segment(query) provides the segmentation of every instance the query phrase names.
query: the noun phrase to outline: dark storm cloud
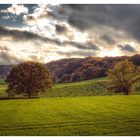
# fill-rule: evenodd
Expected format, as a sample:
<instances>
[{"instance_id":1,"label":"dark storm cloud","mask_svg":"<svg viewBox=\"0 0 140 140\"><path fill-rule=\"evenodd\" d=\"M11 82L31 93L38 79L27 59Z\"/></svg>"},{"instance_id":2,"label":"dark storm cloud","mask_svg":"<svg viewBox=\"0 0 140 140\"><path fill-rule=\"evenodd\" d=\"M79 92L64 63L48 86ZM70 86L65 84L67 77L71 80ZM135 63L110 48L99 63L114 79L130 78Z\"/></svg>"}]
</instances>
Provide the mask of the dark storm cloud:
<instances>
[{"instance_id":1,"label":"dark storm cloud","mask_svg":"<svg viewBox=\"0 0 140 140\"><path fill-rule=\"evenodd\" d=\"M90 50L99 51L100 50L99 47L98 47L94 44L87 44L89 43L83 44L78 42L74 42L70 41L72 42L65 42L65 44L74 46L79 49L86 50Z\"/></svg>"},{"instance_id":2,"label":"dark storm cloud","mask_svg":"<svg viewBox=\"0 0 140 140\"><path fill-rule=\"evenodd\" d=\"M22 31L13 29L11 30L4 27L0 26L0 36L9 36L16 40L23 40L38 39L43 39L41 37L33 33L26 31Z\"/></svg>"},{"instance_id":3,"label":"dark storm cloud","mask_svg":"<svg viewBox=\"0 0 140 140\"><path fill-rule=\"evenodd\" d=\"M60 12L59 10L60 14L68 15L66 16L68 16L68 20L69 24L78 28L81 30L85 30L93 27L93 25L104 25L109 23L110 21L107 20L112 20L111 17L111 13L110 15L111 9L107 7L109 7L109 5L99 5L93 4L95 5L88 5L80 4L78 5L61 5Z\"/></svg>"},{"instance_id":4,"label":"dark storm cloud","mask_svg":"<svg viewBox=\"0 0 140 140\"><path fill-rule=\"evenodd\" d=\"M105 34L100 37L100 38L106 42L106 43L111 45L115 44L115 40L110 36L106 34Z\"/></svg>"},{"instance_id":5,"label":"dark storm cloud","mask_svg":"<svg viewBox=\"0 0 140 140\"><path fill-rule=\"evenodd\" d=\"M22 31L13 29L13 30L8 29L1 26L0 27L0 37L7 37L5 36L11 37L16 41L27 41L25 40L29 41L28 40L30 41L35 40L39 40L43 41L47 43L56 44L54 45L62 46L71 45L79 49L86 49L89 50L87 49L91 50L89 49L95 50L99 50L99 48L94 44L89 44L91 45L79 43L77 42L67 41L61 42L58 40L48 38L39 36L39 35L26 31Z\"/></svg>"},{"instance_id":6,"label":"dark storm cloud","mask_svg":"<svg viewBox=\"0 0 140 140\"><path fill-rule=\"evenodd\" d=\"M80 19L73 18L73 16L71 16L68 18L68 22L69 24L78 28L81 30L85 30L87 25L88 26L90 25L84 21Z\"/></svg>"},{"instance_id":7,"label":"dark storm cloud","mask_svg":"<svg viewBox=\"0 0 140 140\"><path fill-rule=\"evenodd\" d=\"M57 24L56 26L55 24L55 29L57 33L62 33L66 32L67 29L66 28L64 25L61 25Z\"/></svg>"},{"instance_id":8,"label":"dark storm cloud","mask_svg":"<svg viewBox=\"0 0 140 140\"><path fill-rule=\"evenodd\" d=\"M77 5L61 5L60 7L59 14L64 15L68 17L68 23L73 26L81 30L88 30L91 28L95 27L101 29L98 27L103 26L110 27L115 29L116 30L121 30L126 32L130 34L129 35L140 41L140 27L139 29L140 21L140 5L125 5L127 4L119 5L107 5L109 4L99 5L96 4L92 5L79 4Z\"/></svg>"},{"instance_id":9,"label":"dark storm cloud","mask_svg":"<svg viewBox=\"0 0 140 140\"><path fill-rule=\"evenodd\" d=\"M24 31L13 29L11 30L7 28L0 26L0 36L3 37L7 37L5 36L11 37L16 41L27 41L25 40L30 41L35 40L39 40L49 43L53 43L58 45L62 44L57 40L55 40L48 38L39 36L39 35L28 31Z\"/></svg>"},{"instance_id":10,"label":"dark storm cloud","mask_svg":"<svg viewBox=\"0 0 140 140\"><path fill-rule=\"evenodd\" d=\"M126 44L124 45L118 45L118 46L122 51L135 52L137 51L131 46L132 45Z\"/></svg>"},{"instance_id":11,"label":"dark storm cloud","mask_svg":"<svg viewBox=\"0 0 140 140\"><path fill-rule=\"evenodd\" d=\"M97 48L97 45L94 44L89 46L92 50L96 50L96 51L100 50L98 46Z\"/></svg>"}]
</instances>

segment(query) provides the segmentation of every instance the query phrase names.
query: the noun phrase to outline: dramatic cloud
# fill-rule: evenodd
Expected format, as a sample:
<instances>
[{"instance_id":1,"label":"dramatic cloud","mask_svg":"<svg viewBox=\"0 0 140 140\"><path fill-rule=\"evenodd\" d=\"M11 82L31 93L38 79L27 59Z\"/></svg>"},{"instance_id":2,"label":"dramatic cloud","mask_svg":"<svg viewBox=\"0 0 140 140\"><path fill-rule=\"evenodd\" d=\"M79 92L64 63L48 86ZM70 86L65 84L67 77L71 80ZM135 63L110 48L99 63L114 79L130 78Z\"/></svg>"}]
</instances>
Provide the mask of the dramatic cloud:
<instances>
[{"instance_id":1,"label":"dramatic cloud","mask_svg":"<svg viewBox=\"0 0 140 140\"><path fill-rule=\"evenodd\" d=\"M67 57L69 58L76 57L98 56L101 57L108 56L112 56L133 55L140 52L140 30L139 26L140 22L140 5L118 5L100 4L102 5L95 4L91 4L57 5L43 4L39 5L35 4L27 4L23 5L0 5L0 45L3 46L0 50L0 63L14 63L26 60L36 60L42 62L47 62Z\"/></svg>"},{"instance_id":2,"label":"dramatic cloud","mask_svg":"<svg viewBox=\"0 0 140 140\"><path fill-rule=\"evenodd\" d=\"M77 47L78 49L89 50L99 51L100 50L99 47L98 47L94 44L89 43L83 44L76 42L65 42L65 44L71 45Z\"/></svg>"},{"instance_id":3,"label":"dramatic cloud","mask_svg":"<svg viewBox=\"0 0 140 140\"><path fill-rule=\"evenodd\" d=\"M101 36L101 39L105 41L107 43L111 45L115 44L115 40L111 37L108 35L105 34Z\"/></svg>"},{"instance_id":4,"label":"dramatic cloud","mask_svg":"<svg viewBox=\"0 0 140 140\"><path fill-rule=\"evenodd\" d=\"M28 8L22 5L18 5L15 4L11 5L11 7L6 8L8 9L2 10L0 12L3 13L9 13L17 15L23 14L27 14L28 12Z\"/></svg>"},{"instance_id":5,"label":"dramatic cloud","mask_svg":"<svg viewBox=\"0 0 140 140\"><path fill-rule=\"evenodd\" d=\"M47 5L38 5L34 11L33 13L26 15L24 15L23 19L25 19L23 20L29 24L36 24L36 22L43 19L47 19L49 17L53 17L53 13L55 13L51 10L54 10L51 6Z\"/></svg>"},{"instance_id":6,"label":"dramatic cloud","mask_svg":"<svg viewBox=\"0 0 140 140\"><path fill-rule=\"evenodd\" d=\"M45 42L52 43L60 45L61 44L58 40L54 40L49 38L39 36L39 35L28 31L24 31L15 29L10 29L0 26L0 36L3 37L10 37L17 41L29 41L29 40L31 41L36 40L40 40Z\"/></svg>"},{"instance_id":7,"label":"dramatic cloud","mask_svg":"<svg viewBox=\"0 0 140 140\"><path fill-rule=\"evenodd\" d=\"M132 45L126 44L124 45L118 45L119 48L123 51L132 52L133 53L137 51L131 46Z\"/></svg>"},{"instance_id":8,"label":"dramatic cloud","mask_svg":"<svg viewBox=\"0 0 140 140\"><path fill-rule=\"evenodd\" d=\"M140 30L139 26L140 20L140 6L138 5L107 5L109 4L103 5L84 5L80 4L82 5L61 5L61 7L59 11L59 13L63 15L68 16L68 22L73 26L81 30L81 31L88 30L89 30L96 27L97 29L98 27L100 31L100 26L104 26L118 30L122 30L129 33L130 35L138 40L140 40Z\"/></svg>"},{"instance_id":9,"label":"dramatic cloud","mask_svg":"<svg viewBox=\"0 0 140 140\"><path fill-rule=\"evenodd\" d=\"M27 31L23 31L12 29L13 30L5 28L1 26L0 27L0 36L3 37L10 37L14 39L16 41L22 41L20 42L25 41L40 40L47 43L51 43L61 46L71 45L74 46L79 49L83 49L88 50L92 49L95 50L99 50L99 49L95 44L87 43L89 44L84 44L76 42L70 41L66 41L60 42L59 40L55 40L44 37L42 37L38 35Z\"/></svg>"}]
</instances>

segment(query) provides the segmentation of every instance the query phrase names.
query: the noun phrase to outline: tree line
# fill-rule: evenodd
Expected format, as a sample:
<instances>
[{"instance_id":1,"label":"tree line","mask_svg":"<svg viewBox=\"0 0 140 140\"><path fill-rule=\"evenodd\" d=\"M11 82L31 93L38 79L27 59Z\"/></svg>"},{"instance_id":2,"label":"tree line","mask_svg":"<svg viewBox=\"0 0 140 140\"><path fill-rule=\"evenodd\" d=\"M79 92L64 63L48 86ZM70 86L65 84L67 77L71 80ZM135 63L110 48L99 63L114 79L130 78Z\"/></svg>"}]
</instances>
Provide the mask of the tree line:
<instances>
[{"instance_id":1,"label":"tree line","mask_svg":"<svg viewBox=\"0 0 140 140\"><path fill-rule=\"evenodd\" d=\"M107 76L107 71L112 68L113 68L115 64L126 59L132 62L134 65L139 66L140 66L140 55L133 55L135 56L127 57L129 56L115 57L102 57L104 58L99 57L95 57L79 58L63 59L51 62L46 64L46 66L48 69L53 78L53 81L57 83L72 82L86 80Z\"/></svg>"},{"instance_id":2,"label":"tree line","mask_svg":"<svg viewBox=\"0 0 140 140\"><path fill-rule=\"evenodd\" d=\"M112 68L115 64L126 59L127 59L137 66L140 66L140 55L133 55L135 56L127 57L129 56L115 57L102 57L104 58L96 57L78 58L63 59L55 61L50 62L45 65L47 68L53 79L53 82L57 83L72 82L86 80L92 79L100 77L107 76L107 73L108 69ZM0 65L0 78L4 78L12 68L14 66L12 65Z\"/></svg>"},{"instance_id":3,"label":"tree line","mask_svg":"<svg viewBox=\"0 0 140 140\"><path fill-rule=\"evenodd\" d=\"M38 62L28 61L29 62L24 62L13 67L7 76L5 80L7 82L8 86L7 90L8 96L14 98L16 94L17 95L21 95L21 93L24 97L27 96L28 98L35 97L39 97L39 93L44 92L48 91L47 90L52 88L53 83L53 79L50 74L46 67L42 64ZM140 80L140 67L133 64L133 62L127 59L120 61L113 66L109 69L107 70L106 74L108 77L108 82L106 88L107 86L108 91L119 93L123 93L124 95L128 95L134 91L135 91L135 86L136 82ZM88 75L92 74L87 71ZM86 71L88 69L84 68L85 70Z\"/></svg>"}]
</instances>

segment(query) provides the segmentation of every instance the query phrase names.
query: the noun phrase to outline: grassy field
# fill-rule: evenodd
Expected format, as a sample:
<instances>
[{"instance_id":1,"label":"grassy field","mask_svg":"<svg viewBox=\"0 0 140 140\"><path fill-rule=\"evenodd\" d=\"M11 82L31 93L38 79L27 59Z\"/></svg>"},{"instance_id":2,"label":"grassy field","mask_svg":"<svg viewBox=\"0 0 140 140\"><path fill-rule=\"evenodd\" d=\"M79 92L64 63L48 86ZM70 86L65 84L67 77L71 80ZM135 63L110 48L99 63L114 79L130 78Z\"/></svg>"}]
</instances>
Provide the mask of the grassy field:
<instances>
[{"instance_id":1,"label":"grassy field","mask_svg":"<svg viewBox=\"0 0 140 140\"><path fill-rule=\"evenodd\" d=\"M106 78L98 78L100 79L91 80L80 82L71 83L59 84L54 85L53 89L43 94L42 97L53 97L51 98L25 99L7 100L0 100L0 135L32 135L65 136L80 136L84 135L88 136L92 135L93 136L101 135L106 136L106 135L110 136L131 135L140 135L140 96L138 95L122 96L124 95L100 96L94 96L97 95L110 95L105 87L107 80ZM7 85L1 81L0 86L0 96L6 96L5 90ZM138 83L136 94L140 94L140 87Z\"/></svg>"},{"instance_id":2,"label":"grassy field","mask_svg":"<svg viewBox=\"0 0 140 140\"><path fill-rule=\"evenodd\" d=\"M103 96L81 97L57 98L51 98L31 99L9 100L0 100L0 135L44 135L63 136L67 135L74 136L78 135L80 136L85 135L89 136L100 135L109 135L109 136L113 135L117 136L122 135L140 135L140 96L138 95L125 96L121 95L116 95L112 96Z\"/></svg>"}]
</instances>

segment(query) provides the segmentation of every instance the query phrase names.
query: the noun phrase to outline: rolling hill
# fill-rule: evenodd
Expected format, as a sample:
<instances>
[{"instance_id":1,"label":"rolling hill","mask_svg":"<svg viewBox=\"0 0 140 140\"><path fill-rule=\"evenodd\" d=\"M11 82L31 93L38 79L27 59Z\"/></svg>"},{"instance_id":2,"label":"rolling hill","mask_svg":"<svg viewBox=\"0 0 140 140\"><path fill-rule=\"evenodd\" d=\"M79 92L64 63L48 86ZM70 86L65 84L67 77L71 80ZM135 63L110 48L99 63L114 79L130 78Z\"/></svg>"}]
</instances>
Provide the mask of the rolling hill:
<instances>
[{"instance_id":1,"label":"rolling hill","mask_svg":"<svg viewBox=\"0 0 140 140\"><path fill-rule=\"evenodd\" d=\"M116 63L125 59L127 59L133 62L135 65L140 66L140 56L138 53L137 55L131 56L112 57L96 57L78 58L60 59L61 60L52 61L46 64L45 64L51 75L54 82L57 83L71 82L87 80L93 79L101 77L106 76L108 69L112 68ZM14 65L0 65L0 78L4 78L6 76L13 66Z\"/></svg>"}]
</instances>

